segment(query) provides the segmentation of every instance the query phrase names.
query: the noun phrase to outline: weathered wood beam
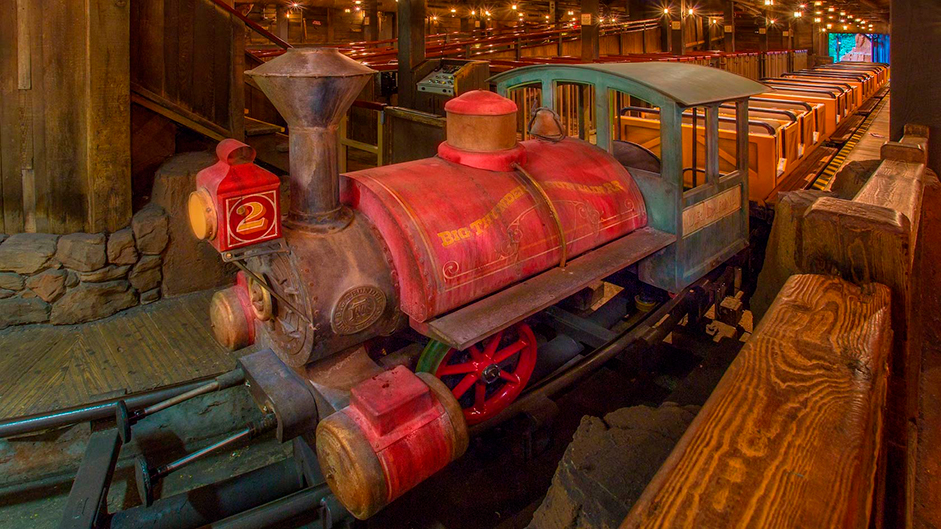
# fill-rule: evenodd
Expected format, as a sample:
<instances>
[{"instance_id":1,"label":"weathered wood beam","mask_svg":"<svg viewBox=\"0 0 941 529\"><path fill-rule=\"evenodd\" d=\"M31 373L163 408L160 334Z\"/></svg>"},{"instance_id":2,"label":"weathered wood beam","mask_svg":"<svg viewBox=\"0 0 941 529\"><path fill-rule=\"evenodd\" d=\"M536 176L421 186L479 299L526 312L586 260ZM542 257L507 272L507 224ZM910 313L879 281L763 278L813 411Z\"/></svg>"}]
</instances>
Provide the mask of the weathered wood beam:
<instances>
[{"instance_id":1,"label":"weathered wood beam","mask_svg":"<svg viewBox=\"0 0 941 529\"><path fill-rule=\"evenodd\" d=\"M581 0L581 58L586 61L592 61L598 59L600 55L599 20L598 14L599 8L599 0Z\"/></svg>"},{"instance_id":2,"label":"weathered wood beam","mask_svg":"<svg viewBox=\"0 0 941 529\"><path fill-rule=\"evenodd\" d=\"M681 527L712 529L735 527L782 527L869 528L882 445L883 417L887 383L887 362L892 345L891 294L886 286L875 283L859 286L830 275L792 275L691 425L622 523L621 529Z\"/></svg>"},{"instance_id":3,"label":"weathered wood beam","mask_svg":"<svg viewBox=\"0 0 941 529\"><path fill-rule=\"evenodd\" d=\"M398 73L397 77L398 95L398 105L403 107L414 108L416 104L417 90L417 80L414 72L425 60L425 25L426 5L424 0L399 0L398 5Z\"/></svg>"}]
</instances>

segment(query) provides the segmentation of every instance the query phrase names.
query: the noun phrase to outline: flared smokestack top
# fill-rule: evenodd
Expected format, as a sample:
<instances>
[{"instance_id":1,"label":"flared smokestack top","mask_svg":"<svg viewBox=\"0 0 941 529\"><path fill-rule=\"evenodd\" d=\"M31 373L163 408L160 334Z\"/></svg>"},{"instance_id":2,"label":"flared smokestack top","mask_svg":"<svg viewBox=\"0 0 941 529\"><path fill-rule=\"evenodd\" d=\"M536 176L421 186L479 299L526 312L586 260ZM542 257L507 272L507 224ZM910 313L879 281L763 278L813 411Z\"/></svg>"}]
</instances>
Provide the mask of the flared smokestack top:
<instances>
[{"instance_id":1,"label":"flared smokestack top","mask_svg":"<svg viewBox=\"0 0 941 529\"><path fill-rule=\"evenodd\" d=\"M319 230L344 227L351 218L351 213L340 206L339 199L339 181L337 153L338 141L336 131L342 117L375 71L343 55L333 48L292 48L282 55L246 73L258 84L287 122L290 136L290 166L291 204L289 209L288 224L300 228Z\"/></svg>"}]
</instances>

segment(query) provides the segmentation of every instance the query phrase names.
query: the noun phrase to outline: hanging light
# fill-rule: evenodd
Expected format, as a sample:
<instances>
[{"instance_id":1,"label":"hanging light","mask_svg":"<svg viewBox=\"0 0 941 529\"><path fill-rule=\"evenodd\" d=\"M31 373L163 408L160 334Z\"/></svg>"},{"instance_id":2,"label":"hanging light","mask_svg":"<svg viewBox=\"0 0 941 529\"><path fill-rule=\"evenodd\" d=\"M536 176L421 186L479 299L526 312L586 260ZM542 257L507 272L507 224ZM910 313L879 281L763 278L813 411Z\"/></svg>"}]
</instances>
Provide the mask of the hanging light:
<instances>
[{"instance_id":1,"label":"hanging light","mask_svg":"<svg viewBox=\"0 0 941 529\"><path fill-rule=\"evenodd\" d=\"M692 7L691 6L688 10L688 14L691 16L695 15L694 14L694 8Z\"/></svg>"},{"instance_id":2,"label":"hanging light","mask_svg":"<svg viewBox=\"0 0 941 529\"><path fill-rule=\"evenodd\" d=\"M512 4L511 7L512 10L517 10L518 8L517 4Z\"/></svg>"},{"instance_id":3,"label":"hanging light","mask_svg":"<svg viewBox=\"0 0 941 529\"><path fill-rule=\"evenodd\" d=\"M458 11L454 8L451 8L450 11L451 13L455 13Z\"/></svg>"},{"instance_id":4,"label":"hanging light","mask_svg":"<svg viewBox=\"0 0 941 529\"><path fill-rule=\"evenodd\" d=\"M792 15L796 18L801 18L803 15L804 14L800 11L795 11Z\"/></svg>"}]
</instances>

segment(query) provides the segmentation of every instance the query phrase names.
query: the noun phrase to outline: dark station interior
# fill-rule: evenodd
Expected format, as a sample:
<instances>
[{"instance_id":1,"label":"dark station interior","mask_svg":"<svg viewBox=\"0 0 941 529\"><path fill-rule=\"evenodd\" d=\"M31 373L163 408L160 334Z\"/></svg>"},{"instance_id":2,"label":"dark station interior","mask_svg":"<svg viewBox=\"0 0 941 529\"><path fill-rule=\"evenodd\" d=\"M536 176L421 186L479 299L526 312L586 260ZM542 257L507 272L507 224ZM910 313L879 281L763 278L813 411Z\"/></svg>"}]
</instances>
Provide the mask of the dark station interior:
<instances>
[{"instance_id":1,"label":"dark station interior","mask_svg":"<svg viewBox=\"0 0 941 529\"><path fill-rule=\"evenodd\" d=\"M928 0L5 0L0 5L0 529L535 529L744 528L939 529L941 521L941 235L941 2Z\"/></svg>"}]
</instances>

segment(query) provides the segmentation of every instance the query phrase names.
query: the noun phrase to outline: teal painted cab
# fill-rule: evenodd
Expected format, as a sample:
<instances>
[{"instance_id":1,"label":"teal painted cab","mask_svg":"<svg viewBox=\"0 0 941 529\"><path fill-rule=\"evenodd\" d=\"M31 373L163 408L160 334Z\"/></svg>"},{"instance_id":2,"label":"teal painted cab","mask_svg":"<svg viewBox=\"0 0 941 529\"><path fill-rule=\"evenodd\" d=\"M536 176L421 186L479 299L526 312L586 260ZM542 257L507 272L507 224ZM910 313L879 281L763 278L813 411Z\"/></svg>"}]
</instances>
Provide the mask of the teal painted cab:
<instances>
[{"instance_id":1,"label":"teal painted cab","mask_svg":"<svg viewBox=\"0 0 941 529\"><path fill-rule=\"evenodd\" d=\"M563 116L570 115L579 135L621 159L625 149L651 158L648 164L624 162L644 194L650 227L676 235L676 242L638 263L640 280L676 293L746 247L749 233L748 206L748 97L767 91L766 86L737 75L709 67L669 62L603 64L539 65L514 69L491 78L499 94L514 99L515 91L528 90L529 98L538 100L533 104L520 106L522 113L534 105L549 108ZM566 90L574 84L579 90Z\"/></svg>"}]
</instances>

